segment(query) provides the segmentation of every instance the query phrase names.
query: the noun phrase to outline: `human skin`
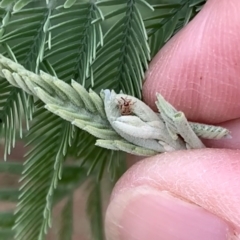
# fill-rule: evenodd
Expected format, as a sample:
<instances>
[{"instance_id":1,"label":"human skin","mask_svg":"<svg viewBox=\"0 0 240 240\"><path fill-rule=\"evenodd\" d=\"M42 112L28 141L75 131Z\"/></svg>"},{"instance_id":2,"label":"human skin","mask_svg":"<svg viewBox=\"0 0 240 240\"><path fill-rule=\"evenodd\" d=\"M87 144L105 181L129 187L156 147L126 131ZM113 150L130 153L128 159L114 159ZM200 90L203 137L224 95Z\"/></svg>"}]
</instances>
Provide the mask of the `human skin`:
<instances>
[{"instance_id":1,"label":"human skin","mask_svg":"<svg viewBox=\"0 0 240 240\"><path fill-rule=\"evenodd\" d=\"M156 91L160 92L169 102L179 110L183 111L189 120L225 126L231 131L232 139L205 141L206 145L211 148L196 150L178 151L171 153L166 153L142 160L130 168L123 176L115 186L106 214L105 228L107 240L199 240L221 240L240 239L240 150L240 79L240 13L240 0L209 0L199 14L183 29L170 40L161 50L153 60L146 75L146 81L143 88L144 101L156 110L154 104Z\"/></svg>"}]
</instances>

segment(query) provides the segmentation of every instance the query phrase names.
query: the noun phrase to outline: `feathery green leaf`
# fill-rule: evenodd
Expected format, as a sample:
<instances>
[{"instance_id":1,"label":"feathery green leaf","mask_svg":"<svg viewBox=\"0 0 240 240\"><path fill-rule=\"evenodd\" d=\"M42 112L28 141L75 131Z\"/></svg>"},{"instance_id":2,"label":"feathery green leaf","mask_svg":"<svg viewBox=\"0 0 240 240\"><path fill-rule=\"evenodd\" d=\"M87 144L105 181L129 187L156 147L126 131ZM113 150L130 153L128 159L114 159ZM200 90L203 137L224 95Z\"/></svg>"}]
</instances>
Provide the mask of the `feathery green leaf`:
<instances>
[{"instance_id":1,"label":"feathery green leaf","mask_svg":"<svg viewBox=\"0 0 240 240\"><path fill-rule=\"evenodd\" d=\"M28 120L32 118L33 106L32 105L32 97L27 95L21 90L13 87L4 80L6 79L0 78L0 117L2 121L0 125L0 134L4 137L5 145L4 158L6 161L7 155L11 153L11 149L15 146L16 136L17 130L22 138L22 130L23 132L22 123L22 115L24 115L26 122L28 128L29 124Z\"/></svg>"},{"instance_id":2,"label":"feathery green leaf","mask_svg":"<svg viewBox=\"0 0 240 240\"><path fill-rule=\"evenodd\" d=\"M92 79L90 67L96 57L96 52L97 46L103 44L103 39L101 26L99 22L92 24L94 20L99 18L103 20L103 16L100 9L97 5L97 1L90 1L86 3L76 4L66 9L65 6L58 8L58 12L51 17L52 26L48 29L51 31L53 44L46 55L47 58L52 59L52 65L59 77L66 79L66 75L70 80L71 78L80 83L84 86L85 84L86 78L90 77ZM92 81L86 85L94 85L94 81Z\"/></svg>"},{"instance_id":3,"label":"feathery green leaf","mask_svg":"<svg viewBox=\"0 0 240 240\"><path fill-rule=\"evenodd\" d=\"M140 3L145 5L145 7L151 8L147 2L143 0L129 0L119 7L119 10L114 13L121 14L116 22L104 36L104 46L97 51L97 57L92 66L95 82L95 89L98 91L103 88L109 88L118 91L122 90L126 93L137 96L140 98L141 96L142 81L144 77L144 72L147 68L148 62L150 59L150 50L147 41L147 36L142 17L138 4ZM119 1L100 1L99 5L117 4L124 3Z\"/></svg>"},{"instance_id":4,"label":"feathery green leaf","mask_svg":"<svg viewBox=\"0 0 240 240\"><path fill-rule=\"evenodd\" d=\"M149 44L151 51L152 58L170 38L174 35L182 28L196 15L198 7L203 5L207 1L203 0L192 0L188 1L182 0L176 3L168 3L153 5L154 9L156 10L153 16L144 19L145 24L148 31L149 40Z\"/></svg>"}]
</instances>

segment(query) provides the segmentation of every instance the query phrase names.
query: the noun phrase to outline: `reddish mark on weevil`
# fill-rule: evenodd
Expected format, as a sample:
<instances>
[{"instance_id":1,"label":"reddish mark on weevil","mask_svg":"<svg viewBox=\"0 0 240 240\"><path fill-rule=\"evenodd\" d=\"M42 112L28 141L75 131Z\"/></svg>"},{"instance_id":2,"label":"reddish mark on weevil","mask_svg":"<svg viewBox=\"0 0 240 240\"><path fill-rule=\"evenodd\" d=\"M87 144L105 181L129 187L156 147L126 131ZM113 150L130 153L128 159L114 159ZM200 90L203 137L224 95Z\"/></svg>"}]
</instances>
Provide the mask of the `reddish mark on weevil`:
<instances>
[{"instance_id":1,"label":"reddish mark on weevil","mask_svg":"<svg viewBox=\"0 0 240 240\"><path fill-rule=\"evenodd\" d=\"M136 104L135 103L134 101L133 103L131 99L127 99L127 96L126 98L122 97L121 96L121 100L118 100L118 105L122 116L123 115L131 115L132 113L132 105Z\"/></svg>"}]
</instances>

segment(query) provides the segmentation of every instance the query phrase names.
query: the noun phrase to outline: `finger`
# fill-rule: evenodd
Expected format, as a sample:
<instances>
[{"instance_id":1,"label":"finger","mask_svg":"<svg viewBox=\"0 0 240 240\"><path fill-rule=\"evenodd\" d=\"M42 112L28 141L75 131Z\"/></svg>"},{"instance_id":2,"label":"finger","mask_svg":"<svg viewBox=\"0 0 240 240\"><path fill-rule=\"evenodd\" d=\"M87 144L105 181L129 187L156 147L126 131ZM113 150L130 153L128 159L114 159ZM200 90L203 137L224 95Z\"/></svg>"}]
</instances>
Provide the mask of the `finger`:
<instances>
[{"instance_id":1,"label":"finger","mask_svg":"<svg viewBox=\"0 0 240 240\"><path fill-rule=\"evenodd\" d=\"M171 39L162 49L153 60L146 75L146 81L143 88L143 94L144 100L156 110L155 101L155 93L159 92L179 110L182 110L190 120L211 123L217 123L226 121L240 117L240 83L239 79L240 73L240 46L239 42L240 36L240 16L239 12L240 4L240 0L232 0L230 5L229 0L209 0L199 14L182 30Z\"/></svg>"},{"instance_id":2,"label":"finger","mask_svg":"<svg viewBox=\"0 0 240 240\"><path fill-rule=\"evenodd\" d=\"M115 187L111 201L106 213L106 231L107 239L123 240L146 239L188 240L209 239L214 240L239 239L240 215L239 203L240 195L240 166L239 162L240 152L232 150L221 150L205 149L203 150L183 151L158 155L140 162L132 167L121 179Z\"/></svg>"}]
</instances>

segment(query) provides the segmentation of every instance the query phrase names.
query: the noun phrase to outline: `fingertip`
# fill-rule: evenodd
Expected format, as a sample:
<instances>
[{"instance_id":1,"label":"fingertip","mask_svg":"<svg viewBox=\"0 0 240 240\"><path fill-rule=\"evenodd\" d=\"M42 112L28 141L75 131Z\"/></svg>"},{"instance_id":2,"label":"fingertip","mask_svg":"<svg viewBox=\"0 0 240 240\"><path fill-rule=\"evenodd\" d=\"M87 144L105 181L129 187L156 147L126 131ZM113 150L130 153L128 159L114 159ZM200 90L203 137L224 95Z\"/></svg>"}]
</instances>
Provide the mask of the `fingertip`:
<instances>
[{"instance_id":1,"label":"fingertip","mask_svg":"<svg viewBox=\"0 0 240 240\"><path fill-rule=\"evenodd\" d=\"M240 4L239 0L233 0L230 5L228 0L223 0L219 1L213 0L209 0L199 14L185 27L174 36L160 51L152 61L146 74L146 80L143 87L143 95L144 101L156 111L155 100L155 92L159 92L175 107L186 114L187 118L193 121L212 123L219 123L240 117L240 103L239 99L240 93L240 82L237 80L240 73L240 65L236 63L240 62L240 46L239 44L240 32L236 30L240 28L240 16L236 9Z\"/></svg>"},{"instance_id":2,"label":"fingertip","mask_svg":"<svg viewBox=\"0 0 240 240\"><path fill-rule=\"evenodd\" d=\"M106 215L106 229L107 239L122 240L134 240L138 239L145 240L151 239L152 240L166 239L171 240L178 240L182 239L187 240L200 240L204 239L219 240L228 240L230 236L234 235L234 230L229 224L222 219L208 212L200 207L186 201L180 199L168 192L159 191L148 186L139 186L133 190L128 190L123 193L121 193L111 202Z\"/></svg>"},{"instance_id":3,"label":"fingertip","mask_svg":"<svg viewBox=\"0 0 240 240\"><path fill-rule=\"evenodd\" d=\"M178 214L188 212L186 217L189 224L179 226L182 226L177 230L181 232L189 226L190 222L200 222L196 225L191 225L194 234L201 236L205 239L225 239L224 236L226 228L232 238L240 228L240 213L239 209L240 187L240 166L239 161L240 151L235 150L213 149L201 149L203 150L181 151L162 154L143 160L135 165L120 179L115 188L106 216L106 231L109 239L139 239L130 237L132 236L139 237L140 235L145 237L140 239L159 239L160 235L156 234L157 228L151 221L164 219L169 215L169 227L174 229L179 219L170 211L171 205L176 204L176 209L182 208L186 210L174 210L181 219L184 217ZM166 193L176 199L167 208L165 198L161 193ZM209 232L208 226L212 225L216 230L219 226L219 235L215 232ZM202 222L205 235L200 235L198 227ZM171 236L171 231L165 231L167 239L178 239ZM163 221L162 226L164 233L166 226ZM189 239L185 236L179 239ZM204 227L204 222L209 223ZM164 208L169 210L164 212Z\"/></svg>"}]
</instances>

